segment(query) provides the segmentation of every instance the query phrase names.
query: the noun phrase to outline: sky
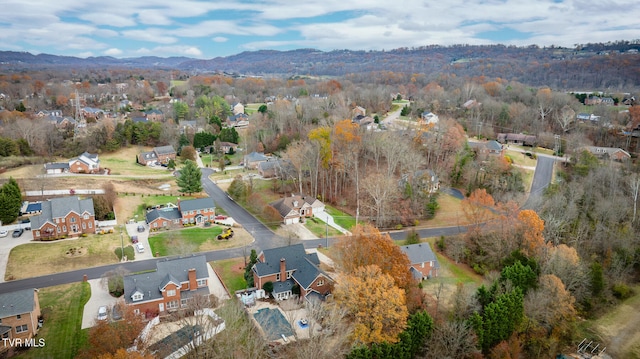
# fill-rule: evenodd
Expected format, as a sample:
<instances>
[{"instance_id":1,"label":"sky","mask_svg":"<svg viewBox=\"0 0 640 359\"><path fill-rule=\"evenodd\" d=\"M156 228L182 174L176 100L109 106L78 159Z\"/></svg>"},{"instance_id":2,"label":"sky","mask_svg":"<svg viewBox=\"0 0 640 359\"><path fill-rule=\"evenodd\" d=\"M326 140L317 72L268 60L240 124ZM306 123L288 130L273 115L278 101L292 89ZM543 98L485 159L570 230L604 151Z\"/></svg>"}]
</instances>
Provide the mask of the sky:
<instances>
[{"instance_id":1,"label":"sky","mask_svg":"<svg viewBox=\"0 0 640 359\"><path fill-rule=\"evenodd\" d=\"M183 56L206 59L237 54L245 51L311 48L326 51L346 49L355 50L387 50L404 47L463 44L477 45L486 44L557 46L572 47L576 44L639 39L640 35L640 3L636 0L444 0L244 0L0 0L0 50L73 56L85 58L92 56L111 56L117 58L148 56Z\"/></svg>"}]
</instances>

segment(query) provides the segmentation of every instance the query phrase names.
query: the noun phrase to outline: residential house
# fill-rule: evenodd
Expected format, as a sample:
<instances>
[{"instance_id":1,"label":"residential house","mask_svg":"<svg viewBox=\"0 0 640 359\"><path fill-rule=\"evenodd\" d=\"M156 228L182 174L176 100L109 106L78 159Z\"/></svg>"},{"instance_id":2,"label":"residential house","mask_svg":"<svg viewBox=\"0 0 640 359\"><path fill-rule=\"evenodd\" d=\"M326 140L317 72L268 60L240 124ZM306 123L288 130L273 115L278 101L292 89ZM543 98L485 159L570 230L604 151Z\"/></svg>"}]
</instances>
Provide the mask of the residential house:
<instances>
[{"instance_id":1,"label":"residential house","mask_svg":"<svg viewBox=\"0 0 640 359\"><path fill-rule=\"evenodd\" d=\"M155 147L150 151L146 152L142 152L138 157L138 163L148 166L148 165L165 164L171 159L175 160L176 156L176 152L172 146L161 146L159 147Z\"/></svg>"},{"instance_id":2,"label":"residential house","mask_svg":"<svg viewBox=\"0 0 640 359\"><path fill-rule=\"evenodd\" d=\"M511 133L499 133L497 136L497 141L502 144L509 144L529 146L535 146L537 142L536 136L530 135Z\"/></svg>"},{"instance_id":3,"label":"residential house","mask_svg":"<svg viewBox=\"0 0 640 359\"><path fill-rule=\"evenodd\" d=\"M92 198L81 199L77 196L55 198L42 202L42 214L31 217L31 227L34 240L43 240L56 239L65 236L79 236L85 233L95 233L95 213Z\"/></svg>"},{"instance_id":4,"label":"residential house","mask_svg":"<svg viewBox=\"0 0 640 359\"><path fill-rule=\"evenodd\" d=\"M408 184L410 184L414 192L418 192L431 194L436 193L439 189L439 179L433 170L429 169L423 170L418 170L411 174L403 174L400 179L399 184L401 190L404 190Z\"/></svg>"},{"instance_id":5,"label":"residential house","mask_svg":"<svg viewBox=\"0 0 640 359\"><path fill-rule=\"evenodd\" d=\"M482 104L475 99L469 99L471 100L467 100L462 106L466 109L470 109L475 108L482 106L480 105Z\"/></svg>"},{"instance_id":6,"label":"residential house","mask_svg":"<svg viewBox=\"0 0 640 359\"><path fill-rule=\"evenodd\" d=\"M375 124L375 120L372 118L368 116L362 115L358 115L352 119L352 123L358 124L359 127L368 130L372 130L377 128L377 124Z\"/></svg>"},{"instance_id":7,"label":"residential house","mask_svg":"<svg viewBox=\"0 0 640 359\"><path fill-rule=\"evenodd\" d=\"M162 260L157 262L155 271L128 275L124 275L124 295L125 303L131 307L136 314L144 313L148 318L158 314L163 315L186 306L191 299L198 295L209 297L209 269L204 255Z\"/></svg>"},{"instance_id":8,"label":"residential house","mask_svg":"<svg viewBox=\"0 0 640 359\"><path fill-rule=\"evenodd\" d=\"M37 112L34 114L38 117L59 117L63 116L62 111L60 110L41 110Z\"/></svg>"},{"instance_id":9,"label":"residential house","mask_svg":"<svg viewBox=\"0 0 640 359\"><path fill-rule=\"evenodd\" d=\"M496 141L492 140L490 141L484 141L480 142L474 141L469 141L467 142L470 148L474 150L477 154L481 156L492 155L503 155L503 145Z\"/></svg>"},{"instance_id":10,"label":"residential house","mask_svg":"<svg viewBox=\"0 0 640 359\"><path fill-rule=\"evenodd\" d=\"M219 147L222 152L226 154L230 152L233 148L233 152L237 151L238 144L227 142L219 142Z\"/></svg>"},{"instance_id":11,"label":"residential house","mask_svg":"<svg viewBox=\"0 0 640 359\"><path fill-rule=\"evenodd\" d=\"M301 298L309 299L315 297L323 298L331 292L334 280L319 268L320 262L317 253L306 253L302 243L288 246L264 250L258 255L257 262L252 268L254 284L258 289L262 289L267 282L273 282L273 297L277 300L285 300L293 295L294 287L299 288Z\"/></svg>"},{"instance_id":12,"label":"residential house","mask_svg":"<svg viewBox=\"0 0 640 359\"><path fill-rule=\"evenodd\" d=\"M324 211L325 205L317 199L310 196L305 196L301 194L294 194L292 193L290 197L286 197L270 203L268 204L275 208L280 214L284 224L288 224L299 223L303 217L304 218L312 217L314 212L318 213Z\"/></svg>"},{"instance_id":13,"label":"residential house","mask_svg":"<svg viewBox=\"0 0 640 359\"><path fill-rule=\"evenodd\" d=\"M85 107L81 109L82 114L85 118L98 119L105 115L105 111L100 109L89 107Z\"/></svg>"},{"instance_id":14,"label":"residential house","mask_svg":"<svg viewBox=\"0 0 640 359\"><path fill-rule=\"evenodd\" d=\"M149 121L150 120L146 117L142 116L137 116L135 117L131 117L131 121L134 123L148 123Z\"/></svg>"},{"instance_id":15,"label":"residential house","mask_svg":"<svg viewBox=\"0 0 640 359\"><path fill-rule=\"evenodd\" d=\"M182 222L184 224L191 223L201 224L207 221L213 221L215 218L215 204L212 198L208 197L189 200L178 201L178 207L181 214Z\"/></svg>"},{"instance_id":16,"label":"residential house","mask_svg":"<svg viewBox=\"0 0 640 359\"><path fill-rule=\"evenodd\" d=\"M401 246L402 251L406 254L409 259L410 265L409 269L413 276L418 280L428 279L433 277L437 277L440 266L436 257L429 244L425 242L411 245L407 245Z\"/></svg>"},{"instance_id":17,"label":"residential house","mask_svg":"<svg viewBox=\"0 0 640 359\"><path fill-rule=\"evenodd\" d=\"M63 163L46 163L44 166L47 175L48 174L58 174L65 173L69 172L69 163L65 162Z\"/></svg>"},{"instance_id":18,"label":"residential house","mask_svg":"<svg viewBox=\"0 0 640 359\"><path fill-rule=\"evenodd\" d=\"M160 206L147 211L146 216L146 222L151 230L162 228L167 228L177 226L181 224L202 224L208 221L214 222L215 216L215 204L212 198L207 197L191 200L178 200L178 205L169 205L161 207Z\"/></svg>"},{"instance_id":19,"label":"residential house","mask_svg":"<svg viewBox=\"0 0 640 359\"><path fill-rule=\"evenodd\" d=\"M601 104L608 106L614 106L615 104L615 102L613 98L609 97L604 97L602 98L601 99Z\"/></svg>"},{"instance_id":20,"label":"residential house","mask_svg":"<svg viewBox=\"0 0 640 359\"><path fill-rule=\"evenodd\" d=\"M249 125L249 116L243 113L239 113L228 117L227 120L227 124L231 127L235 127L239 128L241 127L245 127Z\"/></svg>"},{"instance_id":21,"label":"residential house","mask_svg":"<svg viewBox=\"0 0 640 359\"><path fill-rule=\"evenodd\" d=\"M233 115L244 114L245 110L245 108L243 104L239 102L238 102L231 104L231 108Z\"/></svg>"},{"instance_id":22,"label":"residential house","mask_svg":"<svg viewBox=\"0 0 640 359\"><path fill-rule=\"evenodd\" d=\"M257 169L259 163L262 162L267 161L268 157L264 155L264 153L253 152L249 154L244 156L243 162L245 167L249 169Z\"/></svg>"},{"instance_id":23,"label":"residential house","mask_svg":"<svg viewBox=\"0 0 640 359\"><path fill-rule=\"evenodd\" d=\"M151 109L153 110L145 111L144 113L145 117L150 121L160 122L164 120L164 115L162 111L157 109Z\"/></svg>"},{"instance_id":24,"label":"residential house","mask_svg":"<svg viewBox=\"0 0 640 359\"><path fill-rule=\"evenodd\" d=\"M600 159L610 159L615 161L622 162L627 160L631 158L631 155L626 151L619 148L607 147L589 146L585 146L584 149Z\"/></svg>"},{"instance_id":25,"label":"residential house","mask_svg":"<svg viewBox=\"0 0 640 359\"><path fill-rule=\"evenodd\" d=\"M274 158L270 158L266 161L258 163L258 174L264 178L275 178L286 179L297 178L298 174L296 169L290 160L286 160ZM307 173L308 176L308 170Z\"/></svg>"},{"instance_id":26,"label":"residential house","mask_svg":"<svg viewBox=\"0 0 640 359\"><path fill-rule=\"evenodd\" d=\"M432 125L430 124L436 125L439 121L439 117L435 114L431 112L426 111L421 114L421 123L425 125Z\"/></svg>"},{"instance_id":27,"label":"residential house","mask_svg":"<svg viewBox=\"0 0 640 359\"><path fill-rule=\"evenodd\" d=\"M96 173L100 171L100 162L97 154L91 154L87 152L83 152L80 156L70 159L68 164L69 166L69 171L73 173Z\"/></svg>"},{"instance_id":28,"label":"residential house","mask_svg":"<svg viewBox=\"0 0 640 359\"><path fill-rule=\"evenodd\" d=\"M354 117L354 118L360 115L362 116L366 116L366 110L365 108L360 106L356 106L352 111L352 117Z\"/></svg>"},{"instance_id":29,"label":"residential house","mask_svg":"<svg viewBox=\"0 0 640 359\"><path fill-rule=\"evenodd\" d=\"M6 353L15 349L15 344L11 345L9 341L19 340L23 346L26 341L33 339L37 335L40 326L39 321L41 313L37 289L24 289L19 291L4 293L0 293L0 336L3 340L0 346L0 357L5 357Z\"/></svg>"}]
</instances>

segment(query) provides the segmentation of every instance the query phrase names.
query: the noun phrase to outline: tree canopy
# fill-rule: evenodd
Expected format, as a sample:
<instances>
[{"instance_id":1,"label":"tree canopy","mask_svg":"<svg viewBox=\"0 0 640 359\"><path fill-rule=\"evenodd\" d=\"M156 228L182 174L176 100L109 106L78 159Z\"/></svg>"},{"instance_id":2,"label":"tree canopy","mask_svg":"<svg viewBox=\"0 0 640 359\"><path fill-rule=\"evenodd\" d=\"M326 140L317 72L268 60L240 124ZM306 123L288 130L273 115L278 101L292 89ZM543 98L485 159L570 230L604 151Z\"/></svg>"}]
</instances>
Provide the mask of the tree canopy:
<instances>
[{"instance_id":1,"label":"tree canopy","mask_svg":"<svg viewBox=\"0 0 640 359\"><path fill-rule=\"evenodd\" d=\"M181 192L189 194L200 192L202 191L202 185L201 178L202 174L200 170L194 162L190 160L185 161L183 168L180 171L180 173L176 180L178 186Z\"/></svg>"}]
</instances>

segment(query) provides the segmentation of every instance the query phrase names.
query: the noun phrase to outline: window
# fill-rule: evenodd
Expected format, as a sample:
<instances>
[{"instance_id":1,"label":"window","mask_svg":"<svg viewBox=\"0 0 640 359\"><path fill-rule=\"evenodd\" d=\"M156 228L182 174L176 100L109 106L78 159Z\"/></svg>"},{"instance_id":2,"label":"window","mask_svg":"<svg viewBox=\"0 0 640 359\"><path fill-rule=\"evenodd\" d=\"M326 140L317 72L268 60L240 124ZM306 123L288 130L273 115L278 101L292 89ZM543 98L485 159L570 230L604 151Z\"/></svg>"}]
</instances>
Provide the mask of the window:
<instances>
[{"instance_id":1,"label":"window","mask_svg":"<svg viewBox=\"0 0 640 359\"><path fill-rule=\"evenodd\" d=\"M168 225L167 221L163 221L162 224L162 226L166 227Z\"/></svg>"},{"instance_id":2,"label":"window","mask_svg":"<svg viewBox=\"0 0 640 359\"><path fill-rule=\"evenodd\" d=\"M288 271L286 276L288 280L289 279L291 278L291 272Z\"/></svg>"},{"instance_id":3,"label":"window","mask_svg":"<svg viewBox=\"0 0 640 359\"><path fill-rule=\"evenodd\" d=\"M66 232L67 232L67 228L66 225L63 225L63 231Z\"/></svg>"},{"instance_id":4,"label":"window","mask_svg":"<svg viewBox=\"0 0 640 359\"><path fill-rule=\"evenodd\" d=\"M57 233L60 233L61 231L59 226L57 226Z\"/></svg>"},{"instance_id":5,"label":"window","mask_svg":"<svg viewBox=\"0 0 640 359\"><path fill-rule=\"evenodd\" d=\"M36 235L36 237L40 237L40 232L38 229L35 233Z\"/></svg>"},{"instance_id":6,"label":"window","mask_svg":"<svg viewBox=\"0 0 640 359\"><path fill-rule=\"evenodd\" d=\"M92 228L92 222L89 222L88 227L91 228Z\"/></svg>"},{"instance_id":7,"label":"window","mask_svg":"<svg viewBox=\"0 0 640 359\"><path fill-rule=\"evenodd\" d=\"M83 217L85 220L89 219L89 215L85 213L83 216Z\"/></svg>"},{"instance_id":8,"label":"window","mask_svg":"<svg viewBox=\"0 0 640 359\"><path fill-rule=\"evenodd\" d=\"M82 225L83 230L86 229L86 223L83 222Z\"/></svg>"},{"instance_id":9,"label":"window","mask_svg":"<svg viewBox=\"0 0 640 359\"><path fill-rule=\"evenodd\" d=\"M208 285L207 284L207 279L199 279L201 280L197 280L197 286L199 287Z\"/></svg>"},{"instance_id":10,"label":"window","mask_svg":"<svg viewBox=\"0 0 640 359\"><path fill-rule=\"evenodd\" d=\"M278 274L280 273L276 274L276 281L280 281L280 274Z\"/></svg>"},{"instance_id":11,"label":"window","mask_svg":"<svg viewBox=\"0 0 640 359\"><path fill-rule=\"evenodd\" d=\"M138 315L139 313L140 315L140 310L138 309L134 309L134 314Z\"/></svg>"},{"instance_id":12,"label":"window","mask_svg":"<svg viewBox=\"0 0 640 359\"><path fill-rule=\"evenodd\" d=\"M17 326L15 327L16 333L20 333L25 332L28 330L28 326L25 324L23 325Z\"/></svg>"},{"instance_id":13,"label":"window","mask_svg":"<svg viewBox=\"0 0 640 359\"><path fill-rule=\"evenodd\" d=\"M214 215L210 215L210 220L214 220L215 218L215 216Z\"/></svg>"},{"instance_id":14,"label":"window","mask_svg":"<svg viewBox=\"0 0 640 359\"><path fill-rule=\"evenodd\" d=\"M71 223L75 223L76 222L76 218L75 217L71 217L70 220Z\"/></svg>"},{"instance_id":15,"label":"window","mask_svg":"<svg viewBox=\"0 0 640 359\"><path fill-rule=\"evenodd\" d=\"M176 290L168 290L167 292L167 296L175 296L176 294Z\"/></svg>"},{"instance_id":16,"label":"window","mask_svg":"<svg viewBox=\"0 0 640 359\"><path fill-rule=\"evenodd\" d=\"M196 212L197 214L201 214L201 210L197 210Z\"/></svg>"},{"instance_id":17,"label":"window","mask_svg":"<svg viewBox=\"0 0 640 359\"><path fill-rule=\"evenodd\" d=\"M65 219L63 216L62 221L62 223L65 223Z\"/></svg>"},{"instance_id":18,"label":"window","mask_svg":"<svg viewBox=\"0 0 640 359\"><path fill-rule=\"evenodd\" d=\"M173 301L171 301L167 303L167 309L174 309L178 308L178 304L179 304L177 300Z\"/></svg>"},{"instance_id":19,"label":"window","mask_svg":"<svg viewBox=\"0 0 640 359\"><path fill-rule=\"evenodd\" d=\"M140 293L134 293L132 296L132 300L134 301L138 301L143 299L143 295Z\"/></svg>"},{"instance_id":20,"label":"window","mask_svg":"<svg viewBox=\"0 0 640 359\"><path fill-rule=\"evenodd\" d=\"M154 222L153 225L154 228L157 228L158 224L157 222Z\"/></svg>"},{"instance_id":21,"label":"window","mask_svg":"<svg viewBox=\"0 0 640 359\"><path fill-rule=\"evenodd\" d=\"M7 332L3 334L2 337L3 338L8 338L9 336L9 332Z\"/></svg>"},{"instance_id":22,"label":"window","mask_svg":"<svg viewBox=\"0 0 640 359\"><path fill-rule=\"evenodd\" d=\"M324 279L320 278L322 279L318 279L317 284L317 286L320 286L324 285Z\"/></svg>"},{"instance_id":23,"label":"window","mask_svg":"<svg viewBox=\"0 0 640 359\"><path fill-rule=\"evenodd\" d=\"M16 319L20 320L18 319L21 319L21 315L17 315L16 318Z\"/></svg>"},{"instance_id":24,"label":"window","mask_svg":"<svg viewBox=\"0 0 640 359\"><path fill-rule=\"evenodd\" d=\"M181 306L183 307L187 306L187 300L188 300L187 298L183 298L182 300L181 298Z\"/></svg>"}]
</instances>

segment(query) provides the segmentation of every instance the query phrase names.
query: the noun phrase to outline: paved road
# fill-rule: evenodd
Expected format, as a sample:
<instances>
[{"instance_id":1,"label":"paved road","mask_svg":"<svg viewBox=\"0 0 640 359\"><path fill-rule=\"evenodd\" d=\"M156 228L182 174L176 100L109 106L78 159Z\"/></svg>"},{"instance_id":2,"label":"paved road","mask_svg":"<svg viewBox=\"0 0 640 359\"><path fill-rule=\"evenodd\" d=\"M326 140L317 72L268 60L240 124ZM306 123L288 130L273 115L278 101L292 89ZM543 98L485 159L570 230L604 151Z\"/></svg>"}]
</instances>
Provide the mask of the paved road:
<instances>
[{"instance_id":1,"label":"paved road","mask_svg":"<svg viewBox=\"0 0 640 359\"><path fill-rule=\"evenodd\" d=\"M278 236L244 209L228 197L226 193L207 178L213 171L207 168L202 168L203 176L203 188L214 200L217 206L221 207L250 233L254 236L255 241L249 246L216 251L202 252L206 257L206 261L211 261L248 256L251 249L262 250L287 245L287 239ZM115 264L13 281L0 283L0 293L10 292L30 288L39 288L81 281L84 275L89 279L98 279L106 272L122 266L131 272L155 269L158 258L119 264ZM532 208L538 201L550 181L555 158L551 156L539 155L529 200L525 204L522 208ZM454 235L465 232L466 228L462 226L421 229L417 231L421 237L434 237ZM336 238L320 239L303 241L305 248L316 248L320 246L332 245ZM402 240L406 238L406 231L394 231L388 233L393 240Z\"/></svg>"}]
</instances>

